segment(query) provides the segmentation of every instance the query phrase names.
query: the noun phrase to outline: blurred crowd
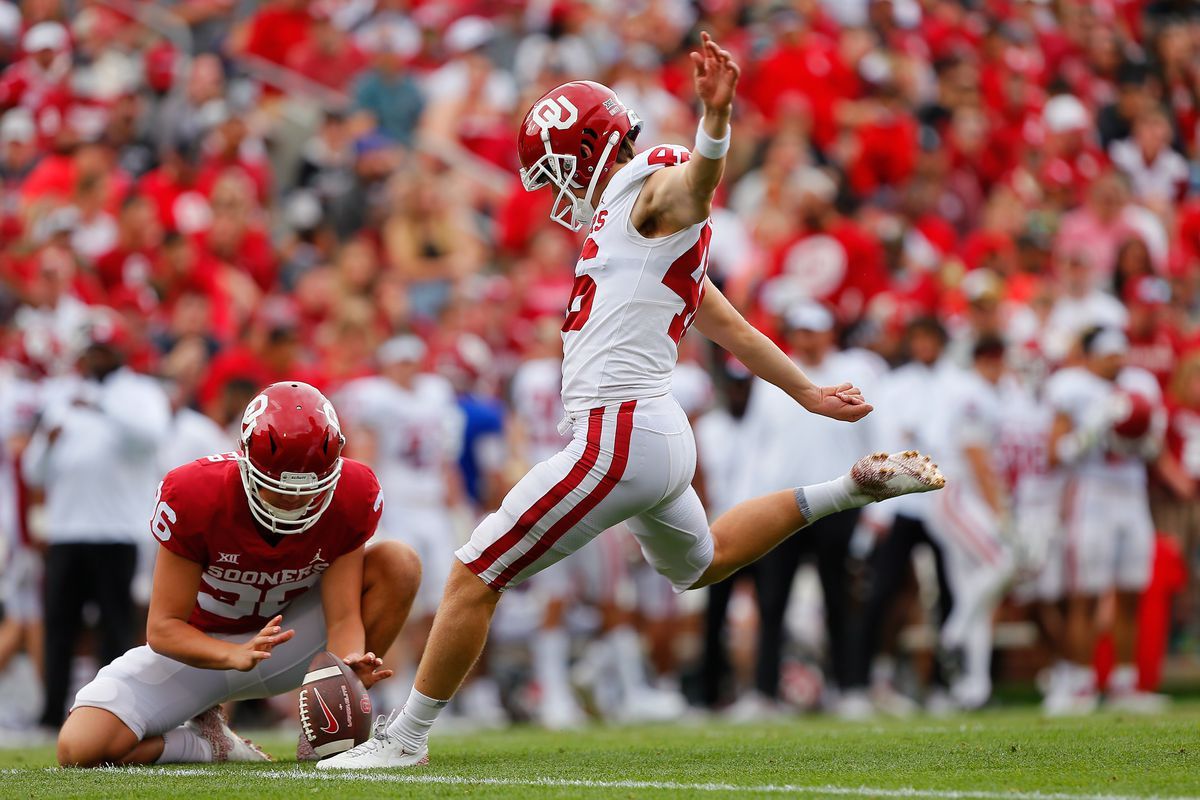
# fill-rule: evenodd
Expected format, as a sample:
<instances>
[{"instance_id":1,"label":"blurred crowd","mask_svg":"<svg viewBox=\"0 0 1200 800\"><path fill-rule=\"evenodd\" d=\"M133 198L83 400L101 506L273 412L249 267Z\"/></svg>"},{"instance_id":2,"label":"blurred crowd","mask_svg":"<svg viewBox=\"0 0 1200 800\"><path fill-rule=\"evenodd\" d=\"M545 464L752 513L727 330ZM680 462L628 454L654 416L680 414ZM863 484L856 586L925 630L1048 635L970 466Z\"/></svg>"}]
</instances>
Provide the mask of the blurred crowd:
<instances>
[{"instance_id":1,"label":"blurred crowd","mask_svg":"<svg viewBox=\"0 0 1200 800\"><path fill-rule=\"evenodd\" d=\"M189 459L232 448L237 421L258 387L286 377L310 382L333 398L348 428L350 454L376 466L390 498L382 536L419 535L427 581L399 658L414 661L454 545L532 463L558 448L558 335L579 241L548 219L550 196L525 194L516 175L515 130L528 105L553 85L579 77L605 81L646 121L638 144L691 143L697 120L687 53L705 29L743 65L732 147L715 217L708 272L741 311L823 381L857 380L879 408L870 424L833 430L805 419L694 334L683 341L675 392L696 425L701 464L696 481L713 515L748 495L829 478L867 448L921 447L937 455L952 485L945 498L833 517L791 541L751 572L696 598L672 596L616 531L508 602L463 713L481 719L515 716L567 727L591 713L631 720L682 715L685 702L755 718L791 707L827 707L853 717L916 707L979 707L991 696L992 646L1030 651L1051 712L1088 711L1104 683L1150 709L1162 652L1194 653L1200 630L1200 13L1189 0L314 0L0 0L0 600L0 668L17 652L46 653L44 726L61 722L80 625L97 629L88 651L101 663L134 641L152 544L145 528L158 476ZM1112 575L1078 564L1104 526ZM1135 416L1148 403L1146 428L1115 434Z\"/></svg>"}]
</instances>

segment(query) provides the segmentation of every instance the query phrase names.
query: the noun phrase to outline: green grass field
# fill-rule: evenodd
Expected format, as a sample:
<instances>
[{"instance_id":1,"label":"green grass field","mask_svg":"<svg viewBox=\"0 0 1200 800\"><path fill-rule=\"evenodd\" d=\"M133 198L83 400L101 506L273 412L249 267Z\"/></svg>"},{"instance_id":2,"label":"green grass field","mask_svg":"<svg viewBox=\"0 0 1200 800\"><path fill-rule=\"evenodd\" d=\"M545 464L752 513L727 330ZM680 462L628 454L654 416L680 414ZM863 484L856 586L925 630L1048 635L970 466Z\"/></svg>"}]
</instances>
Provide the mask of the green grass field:
<instances>
[{"instance_id":1,"label":"green grass field","mask_svg":"<svg viewBox=\"0 0 1200 800\"><path fill-rule=\"evenodd\" d=\"M759 797L789 794L811 797L1023 798L1027 800L1081 800L1085 798L1200 797L1200 703L1192 701L1157 719L1104 713L1087 719L1044 720L1033 710L997 710L971 716L858 724L806 718L787 723L740 726L714 723L636 728L600 728L574 733L553 733L529 729L434 739L431 767L408 771L341 777L293 763L294 738L272 733L258 740L281 761L259 766L192 766L70 771L52 769L52 749L0 752L0 797L133 797L206 799L331 797L346 798L406 797L539 798Z\"/></svg>"}]
</instances>

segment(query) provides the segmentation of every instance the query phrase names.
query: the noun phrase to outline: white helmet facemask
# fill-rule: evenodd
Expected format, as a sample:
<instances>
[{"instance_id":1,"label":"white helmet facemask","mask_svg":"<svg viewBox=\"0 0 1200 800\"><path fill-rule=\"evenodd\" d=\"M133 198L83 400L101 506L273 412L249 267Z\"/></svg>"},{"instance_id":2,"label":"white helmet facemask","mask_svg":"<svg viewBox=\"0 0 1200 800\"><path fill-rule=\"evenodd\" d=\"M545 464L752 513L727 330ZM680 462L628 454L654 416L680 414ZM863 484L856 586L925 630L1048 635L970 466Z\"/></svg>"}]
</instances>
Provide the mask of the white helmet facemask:
<instances>
[{"instance_id":1,"label":"white helmet facemask","mask_svg":"<svg viewBox=\"0 0 1200 800\"><path fill-rule=\"evenodd\" d=\"M308 530L316 523L331 504L336 486L340 478L342 459L338 458L332 470L322 478L313 473L296 473L284 472L278 480L259 469L243 453L238 459L242 482L249 504L249 508L254 519L269 532L284 535L297 534ZM259 494L265 489L278 494L306 498L308 502L294 510L280 508L265 501Z\"/></svg>"},{"instance_id":2,"label":"white helmet facemask","mask_svg":"<svg viewBox=\"0 0 1200 800\"><path fill-rule=\"evenodd\" d=\"M575 178L577 170L577 156L554 153L551 147L548 128L542 128L541 137L546 152L529 169L521 168L520 173L522 184L526 191L532 191L550 185L558 189L550 214L551 220L576 233L591 222L596 212L592 201L599 178L613 150L620 145L621 135L615 131L610 134L598 162L598 168L594 171L588 184L583 198L576 197L573 190L583 189L583 184Z\"/></svg>"}]
</instances>

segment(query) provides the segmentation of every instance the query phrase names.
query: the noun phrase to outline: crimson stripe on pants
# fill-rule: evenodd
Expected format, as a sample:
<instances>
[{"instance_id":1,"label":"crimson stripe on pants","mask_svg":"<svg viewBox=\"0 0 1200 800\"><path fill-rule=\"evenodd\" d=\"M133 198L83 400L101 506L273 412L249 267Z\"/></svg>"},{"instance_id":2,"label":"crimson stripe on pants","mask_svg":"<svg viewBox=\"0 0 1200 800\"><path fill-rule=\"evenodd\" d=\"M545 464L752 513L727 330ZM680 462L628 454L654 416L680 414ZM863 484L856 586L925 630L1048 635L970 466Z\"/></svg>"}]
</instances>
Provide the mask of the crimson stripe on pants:
<instances>
[{"instance_id":1,"label":"crimson stripe on pants","mask_svg":"<svg viewBox=\"0 0 1200 800\"><path fill-rule=\"evenodd\" d=\"M571 492L576 489L595 465L600 453L604 408L590 410L586 446L582 455L565 477L556 484L522 514L513 527L489 546L474 560L466 565L477 575L481 575L491 567L497 559L521 541L537 523Z\"/></svg>"},{"instance_id":2,"label":"crimson stripe on pants","mask_svg":"<svg viewBox=\"0 0 1200 800\"><path fill-rule=\"evenodd\" d=\"M593 490L545 532L526 553L503 570L497 578L488 584L493 588L499 590L539 558L609 494L622 477L628 463L629 449L633 425L633 415L636 404L636 400L623 403L618 412L613 458L606 473Z\"/></svg>"},{"instance_id":3,"label":"crimson stripe on pants","mask_svg":"<svg viewBox=\"0 0 1200 800\"><path fill-rule=\"evenodd\" d=\"M958 537L960 541L967 540L967 546L976 550L976 554L982 557L985 562L995 564L1001 557L1002 553L987 532L979 530L970 517L969 511L965 509L961 511L954 505L954 498L961 496L952 490L942 493L939 499L944 511L952 520L950 528L957 528L962 535Z\"/></svg>"}]
</instances>

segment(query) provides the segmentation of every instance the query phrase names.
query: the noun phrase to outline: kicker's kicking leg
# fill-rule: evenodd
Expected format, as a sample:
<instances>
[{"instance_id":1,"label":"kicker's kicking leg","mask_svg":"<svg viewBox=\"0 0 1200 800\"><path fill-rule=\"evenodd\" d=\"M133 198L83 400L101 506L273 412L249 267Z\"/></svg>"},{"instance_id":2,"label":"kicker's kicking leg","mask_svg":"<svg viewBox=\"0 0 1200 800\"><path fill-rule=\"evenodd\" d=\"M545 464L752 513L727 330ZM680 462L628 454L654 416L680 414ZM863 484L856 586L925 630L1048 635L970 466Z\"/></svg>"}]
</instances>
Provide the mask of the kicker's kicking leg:
<instances>
[{"instance_id":1,"label":"kicker's kicking leg","mask_svg":"<svg viewBox=\"0 0 1200 800\"><path fill-rule=\"evenodd\" d=\"M847 474L825 483L772 493L735 505L711 525L714 548L713 561L692 588L700 588L720 581L763 556L800 529L824 516L904 494L932 491L944 487L944 479L933 462L915 451L894 454L876 453L860 459Z\"/></svg>"}]
</instances>

